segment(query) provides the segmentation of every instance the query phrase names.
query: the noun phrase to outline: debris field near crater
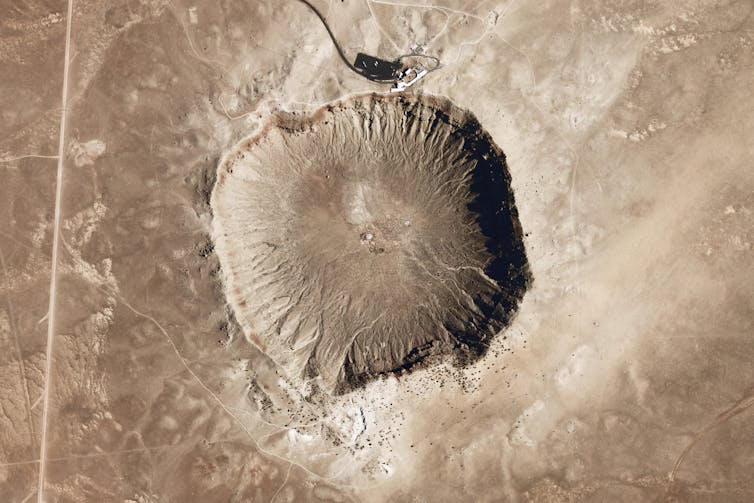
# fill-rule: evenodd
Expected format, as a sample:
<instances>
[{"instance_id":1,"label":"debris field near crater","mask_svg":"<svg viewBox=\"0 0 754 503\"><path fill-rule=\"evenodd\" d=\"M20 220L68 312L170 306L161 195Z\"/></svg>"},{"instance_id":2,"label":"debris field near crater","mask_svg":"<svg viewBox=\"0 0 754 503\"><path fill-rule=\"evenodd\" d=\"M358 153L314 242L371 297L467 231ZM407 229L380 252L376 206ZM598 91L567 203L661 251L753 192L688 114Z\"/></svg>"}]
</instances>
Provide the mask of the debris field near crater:
<instances>
[{"instance_id":1,"label":"debris field near crater","mask_svg":"<svg viewBox=\"0 0 754 503\"><path fill-rule=\"evenodd\" d=\"M223 274L227 297L246 336L287 372L289 378L301 385L311 380L330 392L345 393L379 376L446 359L462 364L482 356L491 339L511 321L531 279L505 157L473 115L444 98L424 95L396 96L368 94L327 105L307 116L280 113L270 118L261 132L241 141L221 160L212 197L213 235Z\"/></svg>"}]
</instances>

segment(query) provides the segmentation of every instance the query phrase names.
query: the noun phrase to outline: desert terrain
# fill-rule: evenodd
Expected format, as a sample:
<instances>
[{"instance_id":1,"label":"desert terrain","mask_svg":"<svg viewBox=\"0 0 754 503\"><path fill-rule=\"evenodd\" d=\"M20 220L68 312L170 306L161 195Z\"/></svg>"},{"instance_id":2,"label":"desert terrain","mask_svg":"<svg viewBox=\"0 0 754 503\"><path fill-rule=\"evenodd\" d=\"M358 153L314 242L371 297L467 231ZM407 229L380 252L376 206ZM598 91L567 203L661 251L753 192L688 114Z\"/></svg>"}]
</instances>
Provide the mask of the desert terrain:
<instances>
[{"instance_id":1,"label":"desert terrain","mask_svg":"<svg viewBox=\"0 0 754 503\"><path fill-rule=\"evenodd\" d=\"M348 59L360 53L427 66L429 73L399 94L345 65L323 23L300 0L19 0L0 1L0 502L638 502L746 502L754 500L754 103L754 4L748 0L476 0L313 0ZM520 285L502 311L481 307L511 284L486 269L498 252L469 209L466 178L449 187L432 177L356 186L347 159L372 159L397 146L395 138L371 143L372 135L403 131L399 107L389 126L372 128L332 118L348 144L289 147L299 139L279 139L272 162L259 162L270 190L257 191L252 160L230 193L220 185L230 158L282 116L301 125L356 99L442 104L474 119L504 157L495 167L516 200L511 249L521 250ZM277 239L286 234L320 293L313 301L301 286L302 319L329 316L309 336L293 326L290 339L280 339L280 304L296 291L258 251L262 242L273 243L260 229ZM315 164L317 159L337 159L335 189L349 196L329 205L320 171L288 176L279 167ZM485 342L472 358L457 358L459 345L443 329ZM375 286L353 283L375 260L392 259ZM426 166L460 166L459 172L473 173L475 164L442 155ZM358 342L306 353L325 334ZM438 358L413 358L431 337L441 340ZM371 203L397 213L375 223L364 217ZM427 186L447 204L416 206ZM449 330L448 312L465 313L471 324ZM329 222L345 212L357 231L349 234ZM386 203L374 186L400 193L403 206ZM252 267L238 295L232 277ZM339 387L356 367L358 386ZM350 299L332 297L334 279ZM389 285L404 282L409 290L393 295ZM319 261L339 260L337 268L321 269ZM268 272L276 283L259 294ZM401 160L418 151L400 146ZM388 347L376 356L367 347Z\"/></svg>"}]
</instances>

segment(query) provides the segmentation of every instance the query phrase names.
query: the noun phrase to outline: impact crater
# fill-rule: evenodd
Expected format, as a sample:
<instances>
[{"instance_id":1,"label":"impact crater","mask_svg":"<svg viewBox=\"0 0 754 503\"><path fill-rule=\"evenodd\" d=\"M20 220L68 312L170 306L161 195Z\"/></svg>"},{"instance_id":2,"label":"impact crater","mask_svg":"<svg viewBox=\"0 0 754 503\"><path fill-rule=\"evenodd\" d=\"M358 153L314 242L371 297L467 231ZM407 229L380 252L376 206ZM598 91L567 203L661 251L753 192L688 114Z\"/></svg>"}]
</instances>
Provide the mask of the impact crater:
<instances>
[{"instance_id":1,"label":"impact crater","mask_svg":"<svg viewBox=\"0 0 754 503\"><path fill-rule=\"evenodd\" d=\"M505 156L472 114L439 97L423 95L388 95L368 94L327 105L306 116L279 113L271 117L260 132L239 142L221 161L211 200L215 247L221 264L227 297L249 341L265 352L299 385L311 381L333 393L347 392L378 376L410 369L449 357L462 364L483 356L491 339L510 323L531 279Z\"/></svg>"}]
</instances>

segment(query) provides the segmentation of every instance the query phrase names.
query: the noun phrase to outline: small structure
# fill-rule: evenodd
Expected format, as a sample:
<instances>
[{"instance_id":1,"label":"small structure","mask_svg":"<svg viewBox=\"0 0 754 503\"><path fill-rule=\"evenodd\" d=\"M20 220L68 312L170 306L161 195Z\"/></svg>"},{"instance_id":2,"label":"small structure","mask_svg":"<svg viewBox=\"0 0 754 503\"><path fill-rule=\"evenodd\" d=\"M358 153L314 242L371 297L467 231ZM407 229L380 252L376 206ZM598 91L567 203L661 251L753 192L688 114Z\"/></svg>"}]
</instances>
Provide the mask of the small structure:
<instances>
[{"instance_id":1,"label":"small structure","mask_svg":"<svg viewBox=\"0 0 754 503\"><path fill-rule=\"evenodd\" d=\"M427 69L421 66L417 66L406 69L398 74L398 79L390 90L391 93L401 92L415 84L428 73Z\"/></svg>"}]
</instances>

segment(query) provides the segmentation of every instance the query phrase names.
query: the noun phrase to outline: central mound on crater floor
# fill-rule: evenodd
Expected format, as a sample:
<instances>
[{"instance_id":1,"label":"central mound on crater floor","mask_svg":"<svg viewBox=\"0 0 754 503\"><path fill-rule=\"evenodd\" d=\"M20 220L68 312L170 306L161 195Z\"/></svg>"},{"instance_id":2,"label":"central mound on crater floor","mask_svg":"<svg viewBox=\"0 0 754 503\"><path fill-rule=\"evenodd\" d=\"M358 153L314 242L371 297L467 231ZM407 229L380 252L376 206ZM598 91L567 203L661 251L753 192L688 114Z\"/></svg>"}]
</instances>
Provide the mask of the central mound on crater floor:
<instances>
[{"instance_id":1,"label":"central mound on crater floor","mask_svg":"<svg viewBox=\"0 0 754 503\"><path fill-rule=\"evenodd\" d=\"M508 325L531 280L504 155L470 112L459 109L446 99L425 96L363 95L323 107L309 116L277 115L259 133L240 142L221 162L212 198L214 239L223 272L228 299L249 340L262 349L299 383L310 378L332 392L345 392L379 376L452 355L464 363L482 355L492 337Z\"/></svg>"}]
</instances>

